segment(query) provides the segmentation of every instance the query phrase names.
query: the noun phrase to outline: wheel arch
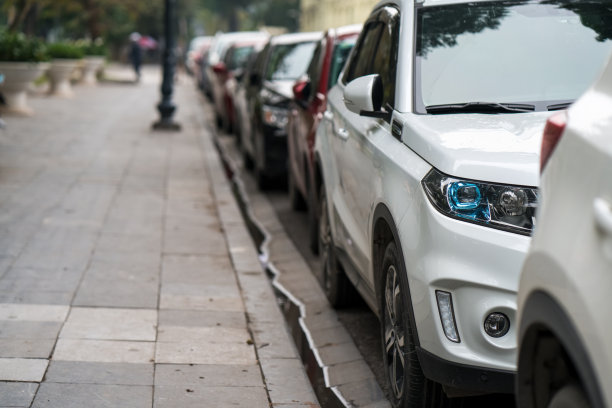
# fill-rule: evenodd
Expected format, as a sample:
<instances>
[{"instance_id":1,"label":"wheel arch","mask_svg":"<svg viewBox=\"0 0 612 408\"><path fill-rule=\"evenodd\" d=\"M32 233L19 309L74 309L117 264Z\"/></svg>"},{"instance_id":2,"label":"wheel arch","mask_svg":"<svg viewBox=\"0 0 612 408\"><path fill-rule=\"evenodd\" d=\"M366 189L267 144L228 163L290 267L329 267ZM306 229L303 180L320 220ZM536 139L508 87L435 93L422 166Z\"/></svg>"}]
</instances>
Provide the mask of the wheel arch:
<instances>
[{"instance_id":1,"label":"wheel arch","mask_svg":"<svg viewBox=\"0 0 612 408\"><path fill-rule=\"evenodd\" d=\"M391 241L395 242L403 271L407 271L401 243L394 219L388 207L381 202L375 209L372 221L372 268L374 275L375 292L378 306L380 310L383 301L381 297L382 271L380 267L383 258L386 245ZM414 329L414 342L416 347L420 347L419 337L412 303L412 299L410 287L408 287L408 311L410 323Z\"/></svg>"},{"instance_id":2,"label":"wheel arch","mask_svg":"<svg viewBox=\"0 0 612 408\"><path fill-rule=\"evenodd\" d=\"M543 381L543 377L533 374L538 369L536 361L539 346L543 339L548 339L559 345L562 354L559 356L565 359L573 375L579 376L573 380L578 380L587 394L593 408L601 408L605 407L602 393L591 360L571 319L563 307L548 293L542 290L537 290L530 294L525 303L523 308L519 334L520 344L518 359L518 372L516 378L516 389L518 406L529 408L540 407L537 403L541 385L537 380ZM548 387L554 387L553 383L549 381Z\"/></svg>"}]
</instances>

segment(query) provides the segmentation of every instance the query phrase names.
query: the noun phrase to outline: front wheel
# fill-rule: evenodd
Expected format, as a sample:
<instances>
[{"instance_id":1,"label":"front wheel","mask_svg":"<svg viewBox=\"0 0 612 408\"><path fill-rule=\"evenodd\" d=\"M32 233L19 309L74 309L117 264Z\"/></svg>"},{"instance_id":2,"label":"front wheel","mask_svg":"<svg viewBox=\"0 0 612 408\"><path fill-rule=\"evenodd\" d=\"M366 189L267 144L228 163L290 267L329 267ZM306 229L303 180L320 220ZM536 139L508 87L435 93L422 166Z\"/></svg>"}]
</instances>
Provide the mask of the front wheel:
<instances>
[{"instance_id":1,"label":"front wheel","mask_svg":"<svg viewBox=\"0 0 612 408\"><path fill-rule=\"evenodd\" d=\"M320 193L319 210L319 250L321 271L320 276L322 285L327 298L332 306L338 308L349 305L352 301L354 288L344 273L340 271L335 257L333 237L329 220L325 188L322 184Z\"/></svg>"},{"instance_id":2,"label":"front wheel","mask_svg":"<svg viewBox=\"0 0 612 408\"><path fill-rule=\"evenodd\" d=\"M395 243L390 241L386 246L381 267L382 271L381 315L382 319L381 331L383 350L383 360L387 378L391 391L391 401L394 408L423 408L432 406L441 407L447 406L447 399L439 385L426 378L423 373L416 352L415 333L409 318L409 297L407 276Z\"/></svg>"}]
</instances>

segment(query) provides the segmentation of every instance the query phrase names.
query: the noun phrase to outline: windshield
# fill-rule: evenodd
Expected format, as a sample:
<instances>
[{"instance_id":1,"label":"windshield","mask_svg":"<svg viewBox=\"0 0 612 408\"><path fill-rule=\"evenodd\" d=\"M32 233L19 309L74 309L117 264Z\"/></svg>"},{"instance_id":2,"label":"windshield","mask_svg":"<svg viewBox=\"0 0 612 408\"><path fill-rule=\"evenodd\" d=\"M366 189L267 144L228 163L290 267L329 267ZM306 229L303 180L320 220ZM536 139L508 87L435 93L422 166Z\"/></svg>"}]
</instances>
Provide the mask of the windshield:
<instances>
[{"instance_id":1,"label":"windshield","mask_svg":"<svg viewBox=\"0 0 612 408\"><path fill-rule=\"evenodd\" d=\"M427 106L476 102L515 103L535 104L535 110L546 110L550 105L574 100L583 93L597 77L612 49L612 0L588 1L570 1L541 0L537 1L510 1L469 3L420 8L417 21L416 80L416 111L424 114Z\"/></svg>"},{"instance_id":2,"label":"windshield","mask_svg":"<svg viewBox=\"0 0 612 408\"><path fill-rule=\"evenodd\" d=\"M281 80L297 80L301 75L305 73L310 62L317 42L304 42L293 44L283 44L277 45L272 49L268 65L267 66L265 79L274 81Z\"/></svg>"}]
</instances>

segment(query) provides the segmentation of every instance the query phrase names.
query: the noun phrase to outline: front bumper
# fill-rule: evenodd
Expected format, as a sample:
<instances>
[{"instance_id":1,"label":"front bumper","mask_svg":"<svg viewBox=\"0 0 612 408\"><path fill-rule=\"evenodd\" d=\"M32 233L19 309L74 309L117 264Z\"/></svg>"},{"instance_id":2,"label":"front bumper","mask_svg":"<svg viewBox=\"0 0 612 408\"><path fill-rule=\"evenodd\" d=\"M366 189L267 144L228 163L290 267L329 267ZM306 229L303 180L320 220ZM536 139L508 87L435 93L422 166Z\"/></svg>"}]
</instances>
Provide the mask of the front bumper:
<instances>
[{"instance_id":1,"label":"front bumper","mask_svg":"<svg viewBox=\"0 0 612 408\"><path fill-rule=\"evenodd\" d=\"M433 357L424 359L430 363L422 365L427 376L444 384L460 388L460 384L468 378L474 378L473 385L467 388L480 391L511 392L512 374L516 369L517 338L516 301L520 272L530 241L529 237L472 224L444 216L436 210L423 193L417 217L406 216L400 223L399 228L410 287L420 355ZM451 293L456 324L460 339L459 343L451 342L445 335L440 317L436 295L437 290ZM501 312L510 319L510 330L504 337L494 338L485 333L484 324L486 317L493 312ZM499 374L486 374L487 381L479 381L480 374L486 371ZM506 379L490 381L501 376ZM466 372L458 377L455 373ZM469 368L461 371L457 367Z\"/></svg>"}]
</instances>

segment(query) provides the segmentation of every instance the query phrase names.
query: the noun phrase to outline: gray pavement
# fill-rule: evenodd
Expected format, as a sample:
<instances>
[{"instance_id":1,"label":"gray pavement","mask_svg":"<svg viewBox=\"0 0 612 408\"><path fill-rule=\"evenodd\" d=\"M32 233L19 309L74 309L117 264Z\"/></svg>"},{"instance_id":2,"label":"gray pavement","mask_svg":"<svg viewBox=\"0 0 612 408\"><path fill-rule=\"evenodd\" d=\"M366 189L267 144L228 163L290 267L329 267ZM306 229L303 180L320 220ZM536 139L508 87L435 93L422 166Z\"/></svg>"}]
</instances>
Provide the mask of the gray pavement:
<instances>
[{"instance_id":1,"label":"gray pavement","mask_svg":"<svg viewBox=\"0 0 612 408\"><path fill-rule=\"evenodd\" d=\"M318 407L316 400L228 184L205 122L201 99L190 80L180 77L176 85L177 119L184 127L181 133L153 133L149 126L157 119L160 73L149 67L138 86L119 81L93 87L76 87L73 99L57 99L38 94L29 99L35 114L31 117L5 117L8 126L0 132L0 407ZM115 66L107 75L129 80L130 72Z\"/></svg>"}]
</instances>

